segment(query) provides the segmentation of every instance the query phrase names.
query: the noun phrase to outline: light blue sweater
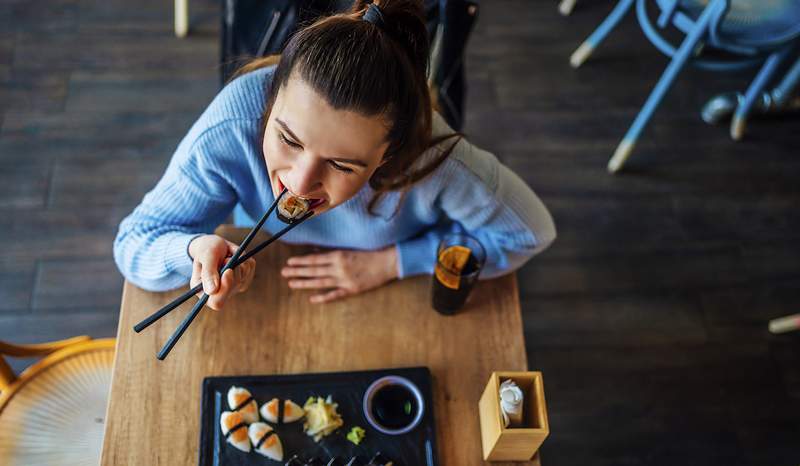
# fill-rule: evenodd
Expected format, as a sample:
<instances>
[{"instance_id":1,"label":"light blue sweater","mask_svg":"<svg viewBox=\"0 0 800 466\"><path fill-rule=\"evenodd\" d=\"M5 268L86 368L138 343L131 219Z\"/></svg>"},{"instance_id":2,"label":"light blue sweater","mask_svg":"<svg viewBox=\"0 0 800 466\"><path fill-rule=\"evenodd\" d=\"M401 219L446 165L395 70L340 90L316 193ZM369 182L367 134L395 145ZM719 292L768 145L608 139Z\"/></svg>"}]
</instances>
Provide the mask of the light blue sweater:
<instances>
[{"instance_id":1,"label":"light blue sweater","mask_svg":"<svg viewBox=\"0 0 800 466\"><path fill-rule=\"evenodd\" d=\"M145 289L156 291L172 289L186 284L191 276L192 261L187 252L189 242L199 234L210 233L235 210L235 224L252 226L274 200L260 144L259 121L265 105L267 86L274 68L265 68L245 75L228 84L216 97L180 143L164 175L133 212L121 222L114 244L114 257L121 272L131 282ZM514 270L548 246L555 238L554 224L545 206L526 184L492 155L461 140L448 159L430 175L412 187L395 214L400 193L389 193L371 215L366 208L374 192L367 184L352 199L317 217L313 217L283 237L286 242L310 244L333 248L374 250L397 245L399 278L433 272L438 242L448 232L465 231L477 238L486 249L487 259L481 278L491 278ZM434 135L452 132L441 117L435 114ZM273 234L285 225L272 215L263 228Z\"/></svg>"}]
</instances>

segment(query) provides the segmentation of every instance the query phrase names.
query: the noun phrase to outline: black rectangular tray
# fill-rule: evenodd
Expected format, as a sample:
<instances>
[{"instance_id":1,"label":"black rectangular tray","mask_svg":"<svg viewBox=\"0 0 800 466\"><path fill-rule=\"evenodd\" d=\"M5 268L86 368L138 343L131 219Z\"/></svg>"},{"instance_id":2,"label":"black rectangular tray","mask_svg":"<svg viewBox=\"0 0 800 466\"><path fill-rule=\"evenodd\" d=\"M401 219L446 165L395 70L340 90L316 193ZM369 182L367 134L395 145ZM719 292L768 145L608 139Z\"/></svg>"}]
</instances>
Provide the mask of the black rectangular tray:
<instances>
[{"instance_id":1,"label":"black rectangular tray","mask_svg":"<svg viewBox=\"0 0 800 466\"><path fill-rule=\"evenodd\" d=\"M262 465L267 466L283 464L295 454L306 460L314 456L325 462L336 455L345 461L358 454L364 462L378 452L393 460L395 466L433 466L438 465L430 370L426 367L414 367L351 372L286 375L209 377L204 379L202 393L199 466L243 465ZM280 425L271 424L283 443L284 462L273 461L253 451L245 453L228 444L221 431L219 418L222 412L227 410L227 390L234 385L248 389L260 406L273 398L290 399L302 406L310 396L332 396L344 421L344 426L317 443L302 431L303 421ZM364 393L372 381L387 375L396 375L408 378L418 386L425 400L425 408L422 422L409 433L401 435L386 435L371 427L363 414L362 406ZM346 434L354 426L361 426L367 433L360 445L355 445L346 439Z\"/></svg>"}]
</instances>

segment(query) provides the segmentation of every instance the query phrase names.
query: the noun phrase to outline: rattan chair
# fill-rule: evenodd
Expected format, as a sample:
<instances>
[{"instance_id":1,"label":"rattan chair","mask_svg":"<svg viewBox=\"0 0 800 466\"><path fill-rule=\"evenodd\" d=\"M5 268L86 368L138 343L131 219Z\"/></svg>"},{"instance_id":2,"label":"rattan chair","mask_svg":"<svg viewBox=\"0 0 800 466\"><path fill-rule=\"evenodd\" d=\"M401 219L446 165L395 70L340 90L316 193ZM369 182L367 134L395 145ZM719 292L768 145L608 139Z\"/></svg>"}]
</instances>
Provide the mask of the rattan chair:
<instances>
[{"instance_id":1,"label":"rattan chair","mask_svg":"<svg viewBox=\"0 0 800 466\"><path fill-rule=\"evenodd\" d=\"M37 466L52 465L63 466L99 464L114 353L115 339L93 340L85 336L50 343L31 345L16 345L0 342L0 463L6 466ZM45 356L17 376L2 356L27 357Z\"/></svg>"}]
</instances>

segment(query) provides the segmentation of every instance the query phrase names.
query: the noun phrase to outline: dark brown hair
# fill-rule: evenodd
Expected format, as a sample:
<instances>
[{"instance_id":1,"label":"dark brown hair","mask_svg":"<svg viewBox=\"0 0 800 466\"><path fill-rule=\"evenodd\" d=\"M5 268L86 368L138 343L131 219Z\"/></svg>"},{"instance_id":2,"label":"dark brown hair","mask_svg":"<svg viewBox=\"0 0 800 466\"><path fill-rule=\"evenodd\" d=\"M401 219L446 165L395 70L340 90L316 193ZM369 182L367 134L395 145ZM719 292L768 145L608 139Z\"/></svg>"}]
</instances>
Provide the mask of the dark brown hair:
<instances>
[{"instance_id":1,"label":"dark brown hair","mask_svg":"<svg viewBox=\"0 0 800 466\"><path fill-rule=\"evenodd\" d=\"M385 192L396 190L405 190L435 170L451 152L458 139L431 161L421 166L417 162L424 152L450 138L461 137L460 132L432 138L432 105L427 79L429 44L421 0L375 0L374 4L379 8L384 19L383 24L377 25L362 19L372 1L356 0L350 12L322 18L293 35L280 56L255 59L238 70L235 76L278 63L268 93L268 100L262 122L262 136L278 91L295 72L335 109L355 111L363 115L383 117L390 124L387 137L389 144L381 165L368 181L377 194L369 204L370 211Z\"/></svg>"}]
</instances>

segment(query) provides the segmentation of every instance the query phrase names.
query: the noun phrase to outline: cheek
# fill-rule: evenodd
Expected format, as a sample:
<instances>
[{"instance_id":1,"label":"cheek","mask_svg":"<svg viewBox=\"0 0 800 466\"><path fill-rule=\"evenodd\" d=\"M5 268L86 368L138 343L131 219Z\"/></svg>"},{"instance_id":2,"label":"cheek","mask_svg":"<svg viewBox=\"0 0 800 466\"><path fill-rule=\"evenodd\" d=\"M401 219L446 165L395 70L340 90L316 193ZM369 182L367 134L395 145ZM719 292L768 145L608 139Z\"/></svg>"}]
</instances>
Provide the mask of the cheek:
<instances>
[{"instance_id":1,"label":"cheek","mask_svg":"<svg viewBox=\"0 0 800 466\"><path fill-rule=\"evenodd\" d=\"M344 202L357 194L369 180L369 175L343 175L336 173L330 175L326 187L326 189L331 197L337 204Z\"/></svg>"},{"instance_id":2,"label":"cheek","mask_svg":"<svg viewBox=\"0 0 800 466\"><path fill-rule=\"evenodd\" d=\"M286 167L288 158L285 152L285 148L279 141L269 140L262 145L263 154L269 171L279 170Z\"/></svg>"}]
</instances>

